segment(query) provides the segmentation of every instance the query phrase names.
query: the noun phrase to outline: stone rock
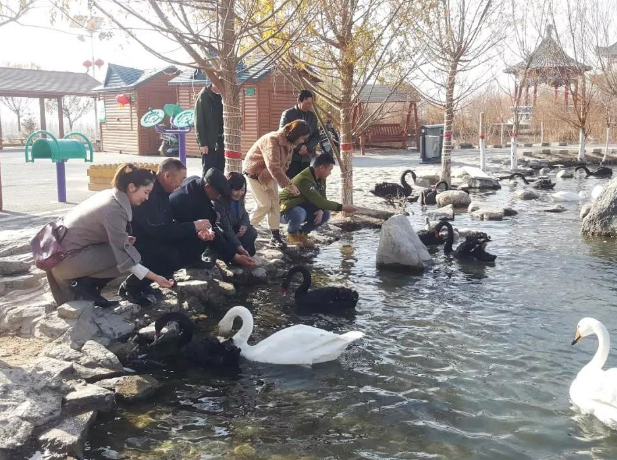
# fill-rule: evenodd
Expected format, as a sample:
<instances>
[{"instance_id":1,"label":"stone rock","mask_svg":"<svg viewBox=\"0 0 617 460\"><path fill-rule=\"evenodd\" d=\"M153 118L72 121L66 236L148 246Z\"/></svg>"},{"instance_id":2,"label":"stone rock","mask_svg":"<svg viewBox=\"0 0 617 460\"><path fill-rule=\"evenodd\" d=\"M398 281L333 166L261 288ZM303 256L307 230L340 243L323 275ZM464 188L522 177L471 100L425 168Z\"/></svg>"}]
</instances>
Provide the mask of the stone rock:
<instances>
[{"instance_id":1,"label":"stone rock","mask_svg":"<svg viewBox=\"0 0 617 460\"><path fill-rule=\"evenodd\" d=\"M96 409L105 412L110 411L114 405L114 393L100 386L91 384L85 384L77 387L71 392L64 396L64 408L72 413L81 412L90 409Z\"/></svg>"},{"instance_id":2,"label":"stone rock","mask_svg":"<svg viewBox=\"0 0 617 460\"><path fill-rule=\"evenodd\" d=\"M584 219L589 213L590 212L592 207L592 203L585 203L581 208L579 216L580 216L580 219Z\"/></svg>"},{"instance_id":3,"label":"stone rock","mask_svg":"<svg viewBox=\"0 0 617 460\"><path fill-rule=\"evenodd\" d=\"M126 320L123 317L108 309L97 309L94 319L94 321L100 330L102 335L113 341L125 338L132 334L135 327L133 323Z\"/></svg>"},{"instance_id":4,"label":"stone rock","mask_svg":"<svg viewBox=\"0 0 617 460\"><path fill-rule=\"evenodd\" d=\"M551 207L543 209L544 212L555 213L559 213L567 211L568 210L564 207L560 205L556 205Z\"/></svg>"},{"instance_id":5,"label":"stone rock","mask_svg":"<svg viewBox=\"0 0 617 460\"><path fill-rule=\"evenodd\" d=\"M249 444L245 443L238 446L233 449L233 457L253 459L257 457L257 453L256 449Z\"/></svg>"},{"instance_id":6,"label":"stone rock","mask_svg":"<svg viewBox=\"0 0 617 460\"><path fill-rule=\"evenodd\" d=\"M562 169L564 170L561 170L556 174L556 178L560 178L564 179L568 178L572 178L574 177L572 172L568 170Z\"/></svg>"},{"instance_id":7,"label":"stone rock","mask_svg":"<svg viewBox=\"0 0 617 460\"><path fill-rule=\"evenodd\" d=\"M34 430L34 425L18 417L11 417L0 422L0 458L3 458L2 452L3 450L10 451L24 446L29 440Z\"/></svg>"},{"instance_id":8,"label":"stone rock","mask_svg":"<svg viewBox=\"0 0 617 460\"><path fill-rule=\"evenodd\" d=\"M218 280L212 280L211 285L215 288L224 296L229 298L230 297L234 297L236 294L236 290L233 284L224 281Z\"/></svg>"},{"instance_id":9,"label":"stone rock","mask_svg":"<svg viewBox=\"0 0 617 460\"><path fill-rule=\"evenodd\" d=\"M531 190L523 189L525 190L518 190L514 192L514 197L523 200L527 200L536 199L540 196L535 191Z\"/></svg>"},{"instance_id":10,"label":"stone rock","mask_svg":"<svg viewBox=\"0 0 617 460\"><path fill-rule=\"evenodd\" d=\"M116 395L120 398L127 401L131 401L147 399L153 395L161 388L162 384L153 377L148 375L141 376L135 375L126 376L98 381L96 385L109 390L114 390Z\"/></svg>"},{"instance_id":11,"label":"stone rock","mask_svg":"<svg viewBox=\"0 0 617 460\"><path fill-rule=\"evenodd\" d=\"M78 319L84 310L93 310L94 308L93 302L81 300L71 301L59 306L57 309L58 315L60 318L67 319Z\"/></svg>"},{"instance_id":12,"label":"stone rock","mask_svg":"<svg viewBox=\"0 0 617 460\"><path fill-rule=\"evenodd\" d=\"M39 274L29 274L14 276L4 276L0 277L0 290L9 291L33 289L42 287L44 283L43 279L45 275L43 271L43 275Z\"/></svg>"},{"instance_id":13,"label":"stone rock","mask_svg":"<svg viewBox=\"0 0 617 460\"><path fill-rule=\"evenodd\" d=\"M281 251L276 249L266 248L267 249L262 249L259 251L259 255L263 258L267 260L279 259L283 259L285 258L285 254Z\"/></svg>"},{"instance_id":14,"label":"stone rock","mask_svg":"<svg viewBox=\"0 0 617 460\"><path fill-rule=\"evenodd\" d=\"M519 213L515 210L511 208L505 207L507 208L503 208L504 216L507 217L514 216L518 214Z\"/></svg>"},{"instance_id":15,"label":"stone rock","mask_svg":"<svg viewBox=\"0 0 617 460\"><path fill-rule=\"evenodd\" d=\"M42 301L34 304L18 305L14 306L10 304L0 309L0 331L9 331L21 333L29 335L33 334L37 323L45 317L48 302Z\"/></svg>"},{"instance_id":16,"label":"stone rock","mask_svg":"<svg viewBox=\"0 0 617 460\"><path fill-rule=\"evenodd\" d=\"M159 337L159 341L164 341L172 339L175 341L179 334L179 328L177 322L171 322L161 329L161 336ZM155 337L155 324L153 321L151 324L143 328L138 331L138 335L143 338L149 341L153 341Z\"/></svg>"},{"instance_id":17,"label":"stone rock","mask_svg":"<svg viewBox=\"0 0 617 460\"><path fill-rule=\"evenodd\" d=\"M376 259L378 267L399 267L409 269L415 271L422 271L431 258L426 248L422 243L407 218L402 215L397 215L388 219L382 226L379 244Z\"/></svg>"},{"instance_id":18,"label":"stone rock","mask_svg":"<svg viewBox=\"0 0 617 460\"><path fill-rule=\"evenodd\" d=\"M207 297L207 292L209 289L209 282L200 280L192 280L186 281L178 282L176 286L176 290L180 299L185 299L193 297L197 298L203 301Z\"/></svg>"},{"instance_id":19,"label":"stone rock","mask_svg":"<svg viewBox=\"0 0 617 460\"><path fill-rule=\"evenodd\" d=\"M0 258L0 276L15 275L27 273L30 269L32 265L29 263L22 261L5 258Z\"/></svg>"},{"instance_id":20,"label":"stone rock","mask_svg":"<svg viewBox=\"0 0 617 460\"><path fill-rule=\"evenodd\" d=\"M43 432L39 437L39 442L50 450L62 454L72 455L78 458L83 458L84 454L83 450L86 434L90 426L95 420L97 412L95 410L72 416L69 416L63 419L60 424Z\"/></svg>"},{"instance_id":21,"label":"stone rock","mask_svg":"<svg viewBox=\"0 0 617 460\"><path fill-rule=\"evenodd\" d=\"M68 321L58 316L58 312L52 312L40 321L38 323L35 328L35 337L39 337L43 336L48 338L55 339L63 335L76 321L70 320Z\"/></svg>"},{"instance_id":22,"label":"stone rock","mask_svg":"<svg viewBox=\"0 0 617 460\"><path fill-rule=\"evenodd\" d=\"M102 345L94 341L87 341L81 350L83 356L78 363L87 367L96 367L110 369L119 372L123 372L123 366L115 355L109 351Z\"/></svg>"},{"instance_id":23,"label":"stone rock","mask_svg":"<svg viewBox=\"0 0 617 460\"><path fill-rule=\"evenodd\" d=\"M415 185L421 187L429 187L435 184L439 181L439 175L435 173L427 173L423 174L418 174L415 181Z\"/></svg>"},{"instance_id":24,"label":"stone rock","mask_svg":"<svg viewBox=\"0 0 617 460\"><path fill-rule=\"evenodd\" d=\"M473 212L478 210L482 207L480 203L478 202L473 201L469 204L468 209L468 213L473 213Z\"/></svg>"},{"instance_id":25,"label":"stone rock","mask_svg":"<svg viewBox=\"0 0 617 460\"><path fill-rule=\"evenodd\" d=\"M49 380L73 379L75 376L75 371L72 362L60 360L48 357L41 357L36 359L34 362L29 368L31 372L40 375Z\"/></svg>"},{"instance_id":26,"label":"stone rock","mask_svg":"<svg viewBox=\"0 0 617 460\"><path fill-rule=\"evenodd\" d=\"M28 238L27 240L17 241L11 241L7 243L3 243L2 247L0 247L0 257L5 257L22 254L30 254L31 252L30 240Z\"/></svg>"},{"instance_id":27,"label":"stone rock","mask_svg":"<svg viewBox=\"0 0 617 460\"><path fill-rule=\"evenodd\" d=\"M429 219L438 220L444 219L449 220L454 220L454 206L452 204L436 209L427 211L427 215Z\"/></svg>"},{"instance_id":28,"label":"stone rock","mask_svg":"<svg viewBox=\"0 0 617 460\"><path fill-rule=\"evenodd\" d=\"M107 350L104 346L94 341L88 340L81 349L81 351L75 350L67 343L56 345L44 351L45 356L65 361L73 362L73 366L78 376L83 379L90 380L105 378L119 375L123 373L123 366L115 355Z\"/></svg>"},{"instance_id":29,"label":"stone rock","mask_svg":"<svg viewBox=\"0 0 617 460\"><path fill-rule=\"evenodd\" d=\"M617 179L612 179L606 186L602 193L592 205L591 209L583 221L582 226L582 232L586 234L614 237L617 237Z\"/></svg>"},{"instance_id":30,"label":"stone rock","mask_svg":"<svg viewBox=\"0 0 617 460\"><path fill-rule=\"evenodd\" d=\"M467 207L471 202L471 198L468 193L460 190L450 190L439 193L436 198L436 203L439 208L452 204L455 207Z\"/></svg>"},{"instance_id":31,"label":"stone rock","mask_svg":"<svg viewBox=\"0 0 617 460\"><path fill-rule=\"evenodd\" d=\"M493 208L482 208L471 213L472 217L484 220L503 220L504 214L503 209Z\"/></svg>"}]
</instances>

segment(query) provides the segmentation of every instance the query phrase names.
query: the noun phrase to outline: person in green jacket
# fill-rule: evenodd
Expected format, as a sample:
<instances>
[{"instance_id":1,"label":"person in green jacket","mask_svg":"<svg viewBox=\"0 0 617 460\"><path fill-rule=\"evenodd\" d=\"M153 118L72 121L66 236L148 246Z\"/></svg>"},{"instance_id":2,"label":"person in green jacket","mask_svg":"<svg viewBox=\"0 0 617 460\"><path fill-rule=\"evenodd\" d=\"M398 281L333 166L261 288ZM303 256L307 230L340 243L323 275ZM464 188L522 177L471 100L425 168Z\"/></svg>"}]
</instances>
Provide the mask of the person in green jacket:
<instances>
[{"instance_id":1,"label":"person in green jacket","mask_svg":"<svg viewBox=\"0 0 617 460\"><path fill-rule=\"evenodd\" d=\"M353 214L357 209L351 205L345 205L326 199L326 179L330 174L335 164L335 160L331 154L323 153L315 158L313 165L303 170L293 178L292 182L300 192L300 195L294 195L285 189L280 193L281 211L281 222L288 224L288 242L301 247L310 248L315 246L314 242L307 237L309 233L327 222L330 216L330 211L341 211Z\"/></svg>"},{"instance_id":2,"label":"person in green jacket","mask_svg":"<svg viewBox=\"0 0 617 460\"><path fill-rule=\"evenodd\" d=\"M203 177L210 168L215 168L223 172L225 167L223 125L223 107L222 98L216 86L212 85L207 85L198 95L194 106L195 119L194 123L197 142L199 146L202 159Z\"/></svg>"}]
</instances>

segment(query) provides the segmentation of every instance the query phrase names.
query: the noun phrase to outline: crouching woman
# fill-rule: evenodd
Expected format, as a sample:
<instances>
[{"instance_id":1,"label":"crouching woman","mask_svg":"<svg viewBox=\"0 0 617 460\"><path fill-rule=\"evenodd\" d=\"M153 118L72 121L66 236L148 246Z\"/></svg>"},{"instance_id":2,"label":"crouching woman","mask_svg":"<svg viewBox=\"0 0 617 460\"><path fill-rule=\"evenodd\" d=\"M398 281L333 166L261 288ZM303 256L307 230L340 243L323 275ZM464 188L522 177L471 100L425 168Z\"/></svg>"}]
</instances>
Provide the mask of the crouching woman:
<instances>
[{"instance_id":1,"label":"crouching woman","mask_svg":"<svg viewBox=\"0 0 617 460\"><path fill-rule=\"evenodd\" d=\"M135 239L129 236L128 228L132 219L132 206L139 206L147 199L155 181L155 176L150 170L138 168L131 164L124 164L119 167L112 181L113 189L102 191L84 201L67 213L62 222L67 231L62 241L63 249L70 255L50 270L48 276L52 292L56 301L59 305L67 301L79 298L94 301L96 305L107 307L118 305L118 301L110 301L101 296L101 289L116 277L130 272L140 279L147 278L155 282L160 286L168 288L173 285L173 280L169 280L152 272L140 264L141 256L133 245Z\"/></svg>"}]
</instances>

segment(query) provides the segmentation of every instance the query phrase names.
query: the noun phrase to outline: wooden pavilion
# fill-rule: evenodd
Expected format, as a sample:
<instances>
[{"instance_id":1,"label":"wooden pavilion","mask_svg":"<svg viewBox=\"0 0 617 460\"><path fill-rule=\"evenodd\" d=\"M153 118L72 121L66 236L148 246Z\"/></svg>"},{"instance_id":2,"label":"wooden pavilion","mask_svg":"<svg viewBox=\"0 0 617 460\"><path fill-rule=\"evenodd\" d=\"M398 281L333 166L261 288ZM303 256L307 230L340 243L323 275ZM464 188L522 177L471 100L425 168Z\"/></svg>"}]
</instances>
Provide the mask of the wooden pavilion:
<instances>
[{"instance_id":1,"label":"wooden pavilion","mask_svg":"<svg viewBox=\"0 0 617 460\"><path fill-rule=\"evenodd\" d=\"M563 49L552 36L553 26L549 23L546 30L546 35L527 60L522 61L515 65L507 67L504 72L515 76L515 96L518 92L521 84L524 88L524 106L535 105L537 94L537 89L540 84L544 84L554 88L554 101L557 102L559 88L564 87L564 105L568 105L570 86L573 85L572 98L577 98L579 83L587 71L591 70L591 67L579 62L567 55ZM533 98L530 102L530 87L533 87Z\"/></svg>"},{"instance_id":2,"label":"wooden pavilion","mask_svg":"<svg viewBox=\"0 0 617 460\"><path fill-rule=\"evenodd\" d=\"M358 96L352 116L352 126L356 127L363 119L374 118L368 127L360 128L359 142L361 154L364 154L365 145L380 145L393 143L400 144L402 149L406 149L409 137L413 138L417 146L419 146L419 130L417 105L420 100L419 94L413 88L401 85L398 89L385 85L376 84L365 86ZM413 126L411 124L413 115Z\"/></svg>"},{"instance_id":3,"label":"wooden pavilion","mask_svg":"<svg viewBox=\"0 0 617 460\"><path fill-rule=\"evenodd\" d=\"M176 68L142 70L109 63L103 85L94 90L100 94L100 104L98 110L101 132L101 149L108 152L130 153L144 155L157 154L161 143L160 136L154 129L141 126L140 119L150 108L157 109L162 109L165 104L172 104L176 102L175 91L167 85L176 73ZM115 100L118 95L125 95L130 101L122 106Z\"/></svg>"},{"instance_id":4,"label":"wooden pavilion","mask_svg":"<svg viewBox=\"0 0 617 460\"><path fill-rule=\"evenodd\" d=\"M45 99L56 99L58 106L58 137L64 137L63 98L65 96L95 97L93 89L101 84L88 74L81 73L0 67L0 96L12 97L33 98L39 99L40 117L40 129L47 130L45 103ZM1 170L0 171L0 210L2 210L2 193ZM0 118L0 150L2 150L2 123Z\"/></svg>"}]
</instances>

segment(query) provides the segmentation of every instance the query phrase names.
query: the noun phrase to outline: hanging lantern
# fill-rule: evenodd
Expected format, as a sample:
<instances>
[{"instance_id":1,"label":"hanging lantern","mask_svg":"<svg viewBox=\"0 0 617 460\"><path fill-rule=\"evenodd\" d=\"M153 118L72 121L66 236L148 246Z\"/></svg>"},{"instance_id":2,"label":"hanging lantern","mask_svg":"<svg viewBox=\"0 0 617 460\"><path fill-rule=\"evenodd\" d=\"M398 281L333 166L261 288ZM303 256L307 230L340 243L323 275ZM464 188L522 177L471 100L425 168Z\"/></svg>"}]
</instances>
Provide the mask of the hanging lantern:
<instances>
[{"instance_id":1,"label":"hanging lantern","mask_svg":"<svg viewBox=\"0 0 617 460\"><path fill-rule=\"evenodd\" d=\"M88 69L94 64L89 60L87 60L83 62L83 66L87 68Z\"/></svg>"},{"instance_id":2,"label":"hanging lantern","mask_svg":"<svg viewBox=\"0 0 617 460\"><path fill-rule=\"evenodd\" d=\"M131 103L131 97L125 94L120 94L116 96L116 102L119 104L120 108L124 108L125 105Z\"/></svg>"},{"instance_id":3,"label":"hanging lantern","mask_svg":"<svg viewBox=\"0 0 617 460\"><path fill-rule=\"evenodd\" d=\"M104 65L104 61L101 59L97 59L94 63L99 69Z\"/></svg>"}]
</instances>

